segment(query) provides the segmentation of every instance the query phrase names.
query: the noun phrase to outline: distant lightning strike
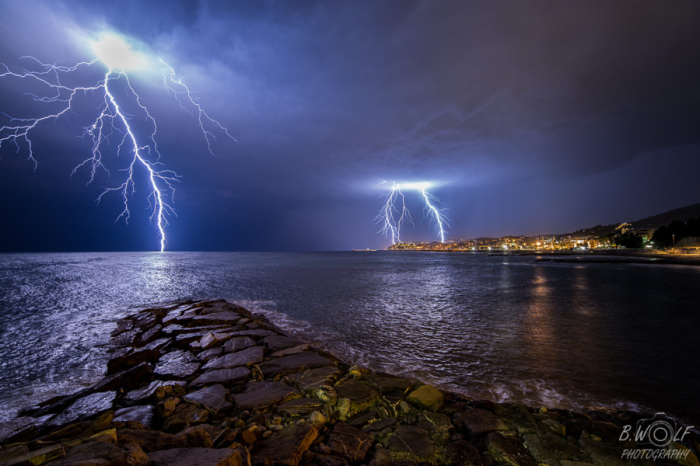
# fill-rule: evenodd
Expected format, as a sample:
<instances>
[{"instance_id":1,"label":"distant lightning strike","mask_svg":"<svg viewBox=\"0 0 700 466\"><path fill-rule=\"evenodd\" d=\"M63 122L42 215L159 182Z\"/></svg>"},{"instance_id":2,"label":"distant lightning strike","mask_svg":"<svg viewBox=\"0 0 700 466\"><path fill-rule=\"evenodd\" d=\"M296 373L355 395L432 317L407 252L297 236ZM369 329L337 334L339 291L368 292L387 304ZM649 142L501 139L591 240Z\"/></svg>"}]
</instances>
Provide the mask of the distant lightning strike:
<instances>
[{"instance_id":1,"label":"distant lightning strike","mask_svg":"<svg viewBox=\"0 0 700 466\"><path fill-rule=\"evenodd\" d=\"M376 219L382 227L379 232L392 239L392 244L401 243L400 234L403 223L407 220L412 222L412 218L406 205L405 198L402 190L413 190L419 192L425 205L425 216L435 221L438 226L440 241L445 242L445 226L447 226L447 222L443 213L444 209L438 209L434 204L438 202L437 198L427 191L431 187L431 183L425 182L419 182L415 183L393 183L389 192L385 197L385 202Z\"/></svg>"},{"instance_id":2,"label":"distant lightning strike","mask_svg":"<svg viewBox=\"0 0 700 466\"><path fill-rule=\"evenodd\" d=\"M148 176L150 192L147 198L153 210L150 219L155 221L159 234L161 252L165 251L167 216L175 213L168 200L172 201L175 190L174 184L180 178L175 172L159 168L161 155L156 142L157 124L131 83L125 70L144 65L145 57L135 51L119 36L111 34L92 44L98 58L69 67L45 64L33 57L21 57L36 62L43 71L14 72L2 63L5 71L0 73L0 78L8 76L36 81L56 94L46 96L30 95L36 102L64 104L58 112L35 118L22 119L10 117L10 124L0 127L0 147L5 143L13 143L20 153L20 142L24 141L28 148L28 159L37 167L38 163L35 158L29 133L44 121L55 120L73 111L74 98L79 95L85 96L99 92L103 93L103 100L97 108L98 114L93 123L84 129L84 136L89 136L92 141L91 156L76 166L72 173L85 166L90 168L89 184L93 182L100 169L110 174L102 159L102 146L110 143L110 138L115 132L122 136L116 150L116 155L120 156L122 147L126 144L131 148L132 157L127 167L120 170L128 173L125 181L117 187L105 188L97 199L98 204L106 193L115 192L122 194L124 208L116 220L124 218L127 224L130 216L129 201L135 191L135 167L144 167ZM213 154L211 144L216 138L212 131L220 131L233 140L227 129L216 120L210 117L194 99L190 90L176 75L172 67L160 59L167 70L163 69L163 82L168 93L173 93L180 106L191 114L184 104L190 105L196 109L199 127L205 138L209 152ZM124 80L127 97L131 93L134 102L144 114L152 129L144 144L140 144L130 124L131 115L126 114L110 88L110 84L120 80ZM104 78L92 86L66 86L61 83L61 76L95 65L99 61L108 68Z\"/></svg>"}]
</instances>

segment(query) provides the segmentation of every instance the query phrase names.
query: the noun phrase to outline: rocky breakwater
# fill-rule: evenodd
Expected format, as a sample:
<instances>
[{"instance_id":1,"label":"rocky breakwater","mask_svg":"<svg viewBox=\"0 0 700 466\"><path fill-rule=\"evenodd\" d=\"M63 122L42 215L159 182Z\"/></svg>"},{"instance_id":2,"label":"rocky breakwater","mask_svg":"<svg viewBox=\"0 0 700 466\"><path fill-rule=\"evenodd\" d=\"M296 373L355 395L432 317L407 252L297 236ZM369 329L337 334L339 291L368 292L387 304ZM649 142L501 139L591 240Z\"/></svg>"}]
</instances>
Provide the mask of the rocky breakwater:
<instances>
[{"instance_id":1,"label":"rocky breakwater","mask_svg":"<svg viewBox=\"0 0 700 466\"><path fill-rule=\"evenodd\" d=\"M395 465L538 465L565 466L639 464L643 462L622 460L623 449L636 445L617 441L624 427L640 419L636 413L599 409L582 414L561 410L533 409L518 405L478 401L411 380L352 366L287 335L264 318L226 301L189 302L168 308L144 310L122 321L113 333L113 347L105 378L93 386L71 395L54 398L24 411L19 418L0 426L0 465L140 465L185 466L301 464L328 466L350 464ZM687 453L678 464L697 465L698 438L689 435L682 443L672 443L668 448Z\"/></svg>"}]
</instances>

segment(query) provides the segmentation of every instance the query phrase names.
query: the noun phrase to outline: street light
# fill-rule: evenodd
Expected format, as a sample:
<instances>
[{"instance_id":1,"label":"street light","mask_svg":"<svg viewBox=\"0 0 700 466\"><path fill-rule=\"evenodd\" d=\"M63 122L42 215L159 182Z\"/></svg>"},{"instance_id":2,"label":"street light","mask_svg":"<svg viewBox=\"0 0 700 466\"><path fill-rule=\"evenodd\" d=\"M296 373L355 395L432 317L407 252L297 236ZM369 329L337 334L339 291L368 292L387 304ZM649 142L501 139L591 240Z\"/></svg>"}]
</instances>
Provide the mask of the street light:
<instances>
[{"instance_id":1,"label":"street light","mask_svg":"<svg viewBox=\"0 0 700 466\"><path fill-rule=\"evenodd\" d=\"M672 246L675 250L675 234L673 234L672 237Z\"/></svg>"}]
</instances>

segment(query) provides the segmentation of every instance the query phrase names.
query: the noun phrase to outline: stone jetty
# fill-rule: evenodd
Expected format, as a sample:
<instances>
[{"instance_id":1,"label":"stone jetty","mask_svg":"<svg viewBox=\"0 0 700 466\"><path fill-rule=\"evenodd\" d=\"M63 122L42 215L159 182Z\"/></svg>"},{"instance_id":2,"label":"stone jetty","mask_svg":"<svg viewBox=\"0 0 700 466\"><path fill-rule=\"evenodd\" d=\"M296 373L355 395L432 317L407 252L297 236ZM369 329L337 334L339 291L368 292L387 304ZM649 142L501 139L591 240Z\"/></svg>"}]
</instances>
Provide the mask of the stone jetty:
<instances>
[{"instance_id":1,"label":"stone jetty","mask_svg":"<svg viewBox=\"0 0 700 466\"><path fill-rule=\"evenodd\" d=\"M0 465L81 465L228 466L247 465L489 465L566 466L644 464L698 465L698 438L692 433L660 449L619 440L626 426L634 425L644 417L632 412L598 408L582 413L476 400L415 381L353 366L286 334L262 316L222 300L182 303L171 307L143 310L121 321L112 335L111 355L104 378L92 386L72 394L56 397L23 411L19 417L0 426ZM663 453L663 460L623 459L626 449Z\"/></svg>"}]
</instances>

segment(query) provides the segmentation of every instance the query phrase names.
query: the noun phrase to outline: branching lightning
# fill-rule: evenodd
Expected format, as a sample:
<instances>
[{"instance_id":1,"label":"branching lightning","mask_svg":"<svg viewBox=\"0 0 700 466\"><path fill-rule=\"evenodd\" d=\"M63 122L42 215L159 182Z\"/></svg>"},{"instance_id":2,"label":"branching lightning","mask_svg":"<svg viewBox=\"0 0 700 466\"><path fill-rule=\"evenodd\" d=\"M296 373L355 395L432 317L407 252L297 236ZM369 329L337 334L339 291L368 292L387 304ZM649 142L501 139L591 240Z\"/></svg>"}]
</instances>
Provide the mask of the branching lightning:
<instances>
[{"instance_id":1,"label":"branching lightning","mask_svg":"<svg viewBox=\"0 0 700 466\"><path fill-rule=\"evenodd\" d=\"M416 183L393 183L389 192L384 196L385 202L382 208L376 218L377 223L381 225L380 233L391 238L393 245L401 242L400 236L403 223L407 220L413 222L410 212L406 204L405 197L401 189L418 191L425 206L423 215L433 221L438 225L440 241L445 242L445 228L448 224L443 212L446 210L437 208L435 204L439 203L438 199L427 191L431 187L431 183L425 182L418 182Z\"/></svg>"},{"instance_id":2,"label":"branching lightning","mask_svg":"<svg viewBox=\"0 0 700 466\"><path fill-rule=\"evenodd\" d=\"M158 125L132 84L125 70L142 66L146 57L134 51L121 37L111 34L92 44L98 58L69 67L46 64L33 57L21 57L40 67L39 71L24 70L20 72L11 71L5 64L0 64L0 78L11 77L34 81L47 90L45 95L27 94L37 102L51 104L59 107L58 111L34 118L14 118L2 113L10 119L10 123L0 128L0 148L4 142L14 144L19 154L21 150L20 142L27 147L28 157L36 169L38 164L33 151L30 133L45 121L55 121L71 112L75 112L76 99L82 96L101 95L96 116L91 125L84 128L83 136L89 138L92 144L90 156L74 168L72 175L82 168L89 168L90 174L87 184L92 183L100 169L110 176L110 171L103 162L103 148L110 144L110 138L117 137L119 142L116 148L116 157L120 156L123 146L128 147L131 155L125 168L118 170L126 173L126 179L118 186L105 188L97 199L98 204L107 193L115 192L123 198L123 209L116 220L123 218L128 223L130 216L129 201L135 192L135 171L143 168L149 181L148 201L152 211L150 218L158 228L161 252L165 250L167 217L176 214L171 205L179 176L173 171L164 169L156 140ZM213 131L218 131L235 141L224 126L210 116L193 97L191 91L176 75L172 67L160 59L162 66L163 83L168 93L172 93L182 108L197 117L199 126L206 141L209 152L213 154L211 143L217 139ZM124 86L127 97L132 96L131 104L138 106L151 130L150 135L140 142L130 123L134 117L124 111L110 86L119 83ZM61 79L84 68L95 66L99 62L107 68L104 78L89 86L70 86L62 84ZM196 112L189 111L185 105L191 106Z\"/></svg>"}]
</instances>

